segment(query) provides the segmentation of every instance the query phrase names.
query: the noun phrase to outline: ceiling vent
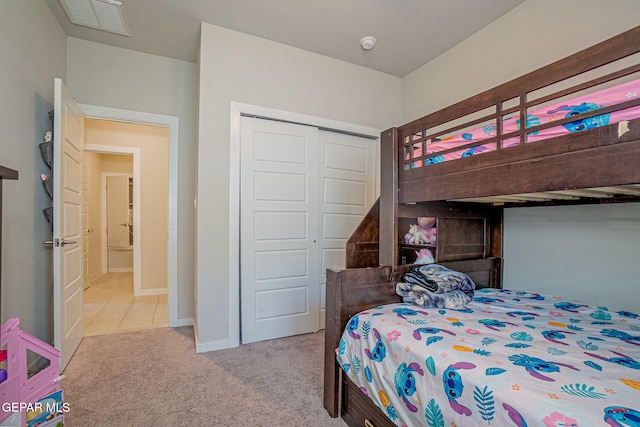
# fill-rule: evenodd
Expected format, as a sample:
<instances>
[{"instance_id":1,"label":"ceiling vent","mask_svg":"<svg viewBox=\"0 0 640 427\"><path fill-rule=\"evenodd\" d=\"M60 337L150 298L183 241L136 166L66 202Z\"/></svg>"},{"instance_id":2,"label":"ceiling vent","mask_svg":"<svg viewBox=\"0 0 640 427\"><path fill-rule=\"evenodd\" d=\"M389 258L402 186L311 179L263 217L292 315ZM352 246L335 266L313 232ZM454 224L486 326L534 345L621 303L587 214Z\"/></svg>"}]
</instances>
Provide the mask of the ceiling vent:
<instances>
[{"instance_id":1,"label":"ceiling vent","mask_svg":"<svg viewBox=\"0 0 640 427\"><path fill-rule=\"evenodd\" d=\"M74 24L123 35L130 36L124 15L121 2L113 0L59 0L70 20Z\"/></svg>"}]
</instances>

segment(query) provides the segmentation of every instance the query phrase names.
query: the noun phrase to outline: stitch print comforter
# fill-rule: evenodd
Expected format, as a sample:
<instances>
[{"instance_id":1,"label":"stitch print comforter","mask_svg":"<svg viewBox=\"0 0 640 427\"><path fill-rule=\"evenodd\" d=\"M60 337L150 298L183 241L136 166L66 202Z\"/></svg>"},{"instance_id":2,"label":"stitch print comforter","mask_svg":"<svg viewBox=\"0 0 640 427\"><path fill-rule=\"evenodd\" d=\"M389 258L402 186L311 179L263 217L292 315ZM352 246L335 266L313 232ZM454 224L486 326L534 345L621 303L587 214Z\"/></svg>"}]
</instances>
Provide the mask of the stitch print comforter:
<instances>
[{"instance_id":1,"label":"stitch print comforter","mask_svg":"<svg viewBox=\"0 0 640 427\"><path fill-rule=\"evenodd\" d=\"M615 86L543 107L529 110L527 114L525 127L530 127L548 123L606 107L623 103L638 98L640 91L640 80L635 80ZM434 155L425 161L425 165L432 164L496 150L496 142L484 144L481 142L496 135L496 127L494 123L443 138L430 141L426 149L428 153ZM575 132L583 131L640 117L640 107L629 108L567 123L563 125L529 133L526 138L527 142L534 142ZM503 134L509 133L520 129L520 120L518 116L513 114L503 120ZM479 144L461 150L447 153L443 155L438 153L442 151L475 142ZM519 144L519 138L509 138L504 141L503 147L507 148ZM413 149L413 157L422 156L422 149ZM412 164L412 168L421 167L423 163L419 161ZM410 160L410 152L406 151L405 160Z\"/></svg>"},{"instance_id":2,"label":"stitch print comforter","mask_svg":"<svg viewBox=\"0 0 640 427\"><path fill-rule=\"evenodd\" d=\"M476 290L474 300L461 310L425 309L405 303L386 305L360 313L351 319L336 350L338 362L348 377L366 394L399 426L573 426L588 427L595 426L640 427L640 317L630 312L613 312L604 307L593 307L546 295L495 289Z\"/></svg>"}]
</instances>

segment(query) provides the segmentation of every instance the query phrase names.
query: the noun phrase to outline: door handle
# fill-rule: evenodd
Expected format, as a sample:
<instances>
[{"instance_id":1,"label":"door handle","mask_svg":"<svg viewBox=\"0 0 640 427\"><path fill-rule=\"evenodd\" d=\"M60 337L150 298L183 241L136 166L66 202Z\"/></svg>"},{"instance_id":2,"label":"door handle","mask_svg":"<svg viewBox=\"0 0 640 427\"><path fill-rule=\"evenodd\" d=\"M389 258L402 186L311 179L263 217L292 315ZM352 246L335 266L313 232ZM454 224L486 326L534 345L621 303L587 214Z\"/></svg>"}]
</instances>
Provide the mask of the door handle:
<instances>
[{"instance_id":1,"label":"door handle","mask_svg":"<svg viewBox=\"0 0 640 427\"><path fill-rule=\"evenodd\" d=\"M69 244L77 244L77 241L66 240L64 239L59 239L55 238L54 240L47 240L43 241L43 244L47 245L51 245L56 247L63 246Z\"/></svg>"}]
</instances>

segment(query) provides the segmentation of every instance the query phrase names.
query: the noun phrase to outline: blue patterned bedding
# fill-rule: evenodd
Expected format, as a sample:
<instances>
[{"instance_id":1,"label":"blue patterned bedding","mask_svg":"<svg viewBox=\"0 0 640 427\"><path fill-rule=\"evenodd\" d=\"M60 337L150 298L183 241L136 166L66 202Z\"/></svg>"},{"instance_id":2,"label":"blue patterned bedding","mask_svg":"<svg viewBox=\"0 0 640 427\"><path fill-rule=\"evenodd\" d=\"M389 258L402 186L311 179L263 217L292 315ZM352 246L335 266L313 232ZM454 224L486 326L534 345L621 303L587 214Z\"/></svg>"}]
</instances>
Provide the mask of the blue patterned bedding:
<instances>
[{"instance_id":1,"label":"blue patterned bedding","mask_svg":"<svg viewBox=\"0 0 640 427\"><path fill-rule=\"evenodd\" d=\"M337 360L347 376L399 426L576 426L640 426L640 317L634 313L609 311L606 307L593 307L546 295L495 289L476 290L473 301L462 309L426 309L404 303L381 306L358 314L351 319L336 350Z\"/></svg>"}]
</instances>

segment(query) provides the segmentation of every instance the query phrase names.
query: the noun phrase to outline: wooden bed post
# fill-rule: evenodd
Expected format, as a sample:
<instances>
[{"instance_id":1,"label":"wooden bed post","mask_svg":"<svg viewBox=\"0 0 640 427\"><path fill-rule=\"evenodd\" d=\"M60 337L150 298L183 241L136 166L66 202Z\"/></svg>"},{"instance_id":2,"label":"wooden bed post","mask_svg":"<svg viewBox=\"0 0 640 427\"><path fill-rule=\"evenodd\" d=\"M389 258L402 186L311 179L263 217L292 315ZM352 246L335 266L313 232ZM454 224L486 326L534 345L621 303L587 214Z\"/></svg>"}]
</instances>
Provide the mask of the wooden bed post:
<instances>
[{"instance_id":1,"label":"wooden bed post","mask_svg":"<svg viewBox=\"0 0 640 427\"><path fill-rule=\"evenodd\" d=\"M332 418L339 417L340 381L340 370L337 365L335 351L338 346L342 331L341 313L340 308L343 307L342 300L342 277L341 272L329 269L327 269L326 276L326 291L325 332L324 373L324 392L323 399L325 408Z\"/></svg>"},{"instance_id":2,"label":"wooden bed post","mask_svg":"<svg viewBox=\"0 0 640 427\"><path fill-rule=\"evenodd\" d=\"M397 228L395 222L397 216L398 204L398 149L396 143L398 135L398 128L392 128L381 133L381 179L380 212L379 265L394 267L398 265L397 232Z\"/></svg>"},{"instance_id":3,"label":"wooden bed post","mask_svg":"<svg viewBox=\"0 0 640 427\"><path fill-rule=\"evenodd\" d=\"M324 392L323 399L324 407L332 417L340 416L341 409L340 404L342 397L341 393L342 369L337 365L335 350L338 346L344 329L348 321L349 317L363 310L383 304L393 302L402 302L401 298L395 294L395 283L389 282L391 267L373 267L369 268L350 269L339 271L327 268L327 296L325 316L326 315L324 365Z\"/></svg>"}]
</instances>

